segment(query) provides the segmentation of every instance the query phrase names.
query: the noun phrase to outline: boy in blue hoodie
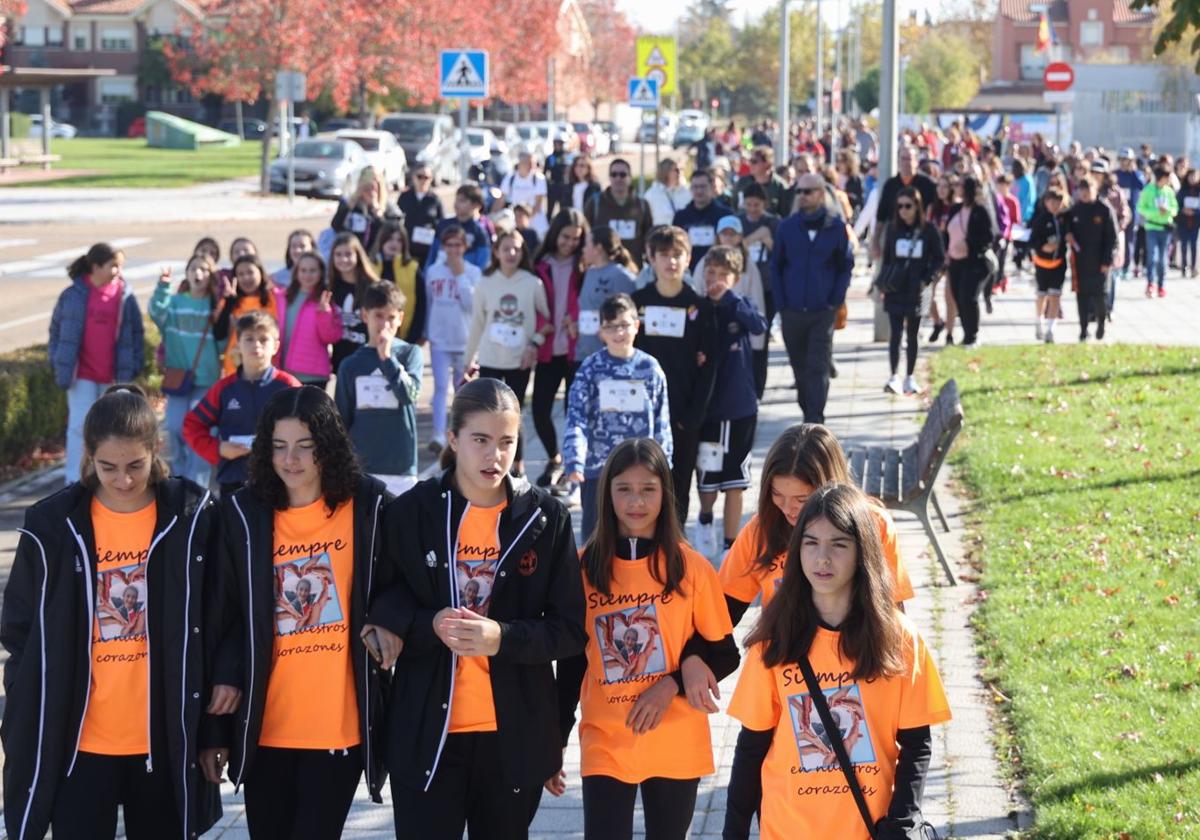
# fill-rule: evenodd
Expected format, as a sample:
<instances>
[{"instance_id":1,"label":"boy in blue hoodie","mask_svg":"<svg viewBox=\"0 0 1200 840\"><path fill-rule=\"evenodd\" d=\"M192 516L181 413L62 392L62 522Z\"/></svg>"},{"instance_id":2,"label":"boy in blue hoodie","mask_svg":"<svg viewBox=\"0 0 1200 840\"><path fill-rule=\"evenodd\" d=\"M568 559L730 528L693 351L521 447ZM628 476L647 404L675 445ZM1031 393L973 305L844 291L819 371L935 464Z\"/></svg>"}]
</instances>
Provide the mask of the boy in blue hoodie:
<instances>
[{"instance_id":1,"label":"boy in blue hoodie","mask_svg":"<svg viewBox=\"0 0 1200 840\"><path fill-rule=\"evenodd\" d=\"M640 326L636 305L629 295L622 293L607 298L599 307L600 337L606 348L588 356L578 370L569 391L563 446L564 472L569 480L581 483L581 544L589 538L596 522L597 510L596 490L602 469L611 450L624 439L647 436L657 441L671 459L673 446L666 378L656 359L633 345Z\"/></svg>"},{"instance_id":2,"label":"boy in blue hoodie","mask_svg":"<svg viewBox=\"0 0 1200 840\"><path fill-rule=\"evenodd\" d=\"M423 358L420 348L395 337L403 321L406 301L402 292L390 282L375 282L365 290L360 316L368 329L368 343L342 361L337 373L335 400L364 471L384 482L391 494L400 495L417 483L417 436L415 407L423 374Z\"/></svg>"},{"instance_id":3,"label":"boy in blue hoodie","mask_svg":"<svg viewBox=\"0 0 1200 840\"><path fill-rule=\"evenodd\" d=\"M697 460L700 509L695 545L698 551L711 558L717 551L713 511L718 492L725 493L723 521L725 550L731 547L741 526L744 492L750 485L750 463L757 421L757 400L750 335L763 335L767 327L765 318L750 301L732 290L744 270L742 250L719 245L708 252L705 262L706 295L713 305L714 335L714 386L704 423L701 428Z\"/></svg>"}]
</instances>

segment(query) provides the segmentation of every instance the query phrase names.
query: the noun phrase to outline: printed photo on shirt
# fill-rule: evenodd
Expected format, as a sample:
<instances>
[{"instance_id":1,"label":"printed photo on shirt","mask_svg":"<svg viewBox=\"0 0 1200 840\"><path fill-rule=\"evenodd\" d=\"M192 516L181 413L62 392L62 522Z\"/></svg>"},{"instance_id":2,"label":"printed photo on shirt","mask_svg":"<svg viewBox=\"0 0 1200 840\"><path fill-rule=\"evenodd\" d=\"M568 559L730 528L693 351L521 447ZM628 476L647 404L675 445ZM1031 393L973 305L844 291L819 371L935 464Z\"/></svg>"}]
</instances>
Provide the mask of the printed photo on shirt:
<instances>
[{"instance_id":1,"label":"printed photo on shirt","mask_svg":"<svg viewBox=\"0 0 1200 840\"><path fill-rule=\"evenodd\" d=\"M306 631L343 620L329 553L323 554L297 561L285 560L275 564L276 623L278 635L287 635Z\"/></svg>"},{"instance_id":2,"label":"printed photo on shirt","mask_svg":"<svg viewBox=\"0 0 1200 840\"><path fill-rule=\"evenodd\" d=\"M595 620L595 636L601 655L606 683L618 682L635 677L665 673L666 666L661 633L654 604L599 615Z\"/></svg>"},{"instance_id":3,"label":"printed photo on shirt","mask_svg":"<svg viewBox=\"0 0 1200 840\"><path fill-rule=\"evenodd\" d=\"M838 762L830 737L812 701L809 692L788 696L788 706L801 767L805 770L815 770L837 768ZM839 728L847 753L853 765L874 763L876 759L871 740L860 690L857 684L823 690L833 719Z\"/></svg>"},{"instance_id":4,"label":"printed photo on shirt","mask_svg":"<svg viewBox=\"0 0 1200 840\"><path fill-rule=\"evenodd\" d=\"M495 558L472 561L458 560L456 564L457 580L459 592L459 606L469 609L483 616L487 616L495 577Z\"/></svg>"},{"instance_id":5,"label":"printed photo on shirt","mask_svg":"<svg viewBox=\"0 0 1200 840\"><path fill-rule=\"evenodd\" d=\"M137 637L146 634L146 584L144 563L137 563L122 567L97 572L97 619L99 627L99 641L109 641Z\"/></svg>"}]
</instances>

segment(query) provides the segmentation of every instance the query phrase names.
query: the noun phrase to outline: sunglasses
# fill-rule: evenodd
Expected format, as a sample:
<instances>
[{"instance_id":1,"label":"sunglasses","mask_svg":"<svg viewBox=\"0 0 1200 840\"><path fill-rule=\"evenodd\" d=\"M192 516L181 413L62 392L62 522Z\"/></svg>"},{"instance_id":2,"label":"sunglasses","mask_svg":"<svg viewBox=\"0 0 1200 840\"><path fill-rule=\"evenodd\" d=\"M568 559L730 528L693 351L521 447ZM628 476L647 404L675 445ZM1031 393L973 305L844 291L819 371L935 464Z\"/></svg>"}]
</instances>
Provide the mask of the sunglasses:
<instances>
[{"instance_id":1,"label":"sunglasses","mask_svg":"<svg viewBox=\"0 0 1200 840\"><path fill-rule=\"evenodd\" d=\"M915 208L915 204L908 202L903 202L897 204L898 209L904 210L913 209Z\"/></svg>"},{"instance_id":2,"label":"sunglasses","mask_svg":"<svg viewBox=\"0 0 1200 840\"><path fill-rule=\"evenodd\" d=\"M431 175L427 174L415 174L414 179L420 181L427 181L431 179Z\"/></svg>"},{"instance_id":3,"label":"sunglasses","mask_svg":"<svg viewBox=\"0 0 1200 840\"><path fill-rule=\"evenodd\" d=\"M610 178L626 178L630 177L630 172L626 171L612 171L608 174Z\"/></svg>"},{"instance_id":4,"label":"sunglasses","mask_svg":"<svg viewBox=\"0 0 1200 840\"><path fill-rule=\"evenodd\" d=\"M804 195L818 193L822 192L824 190L821 188L798 188L797 192Z\"/></svg>"}]
</instances>

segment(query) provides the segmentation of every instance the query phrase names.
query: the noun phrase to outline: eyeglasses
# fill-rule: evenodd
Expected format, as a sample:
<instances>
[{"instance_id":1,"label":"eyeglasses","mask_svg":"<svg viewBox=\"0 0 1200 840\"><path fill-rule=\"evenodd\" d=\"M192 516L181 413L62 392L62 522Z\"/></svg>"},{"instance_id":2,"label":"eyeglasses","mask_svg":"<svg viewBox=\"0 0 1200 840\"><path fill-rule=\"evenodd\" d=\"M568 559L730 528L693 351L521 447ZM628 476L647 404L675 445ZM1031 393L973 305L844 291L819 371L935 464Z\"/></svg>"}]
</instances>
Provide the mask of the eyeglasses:
<instances>
[{"instance_id":1,"label":"eyeglasses","mask_svg":"<svg viewBox=\"0 0 1200 840\"><path fill-rule=\"evenodd\" d=\"M606 323L601 326L602 331L610 333L625 333L634 331L636 328L636 324L629 322L619 322L615 323Z\"/></svg>"},{"instance_id":2,"label":"eyeglasses","mask_svg":"<svg viewBox=\"0 0 1200 840\"><path fill-rule=\"evenodd\" d=\"M898 202L897 205L898 209L905 210L915 209L915 204L908 202Z\"/></svg>"},{"instance_id":3,"label":"eyeglasses","mask_svg":"<svg viewBox=\"0 0 1200 840\"><path fill-rule=\"evenodd\" d=\"M611 178L626 178L630 177L630 172L626 171L610 171L609 176Z\"/></svg>"}]
</instances>

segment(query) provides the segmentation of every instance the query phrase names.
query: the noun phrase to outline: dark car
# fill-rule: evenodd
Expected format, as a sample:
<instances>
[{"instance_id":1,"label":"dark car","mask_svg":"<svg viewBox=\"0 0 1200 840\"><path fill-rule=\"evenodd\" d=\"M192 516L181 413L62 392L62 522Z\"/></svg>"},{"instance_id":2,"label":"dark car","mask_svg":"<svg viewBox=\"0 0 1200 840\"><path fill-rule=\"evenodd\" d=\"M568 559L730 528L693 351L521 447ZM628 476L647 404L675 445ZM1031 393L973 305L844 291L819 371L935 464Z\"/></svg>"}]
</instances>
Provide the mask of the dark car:
<instances>
[{"instance_id":1,"label":"dark car","mask_svg":"<svg viewBox=\"0 0 1200 840\"><path fill-rule=\"evenodd\" d=\"M335 132L345 129L360 129L364 127L361 121L357 119L348 117L332 118L322 124L322 132Z\"/></svg>"},{"instance_id":2,"label":"dark car","mask_svg":"<svg viewBox=\"0 0 1200 840\"><path fill-rule=\"evenodd\" d=\"M268 127L264 121L254 118L242 118L242 130L240 136L244 139L262 140ZM239 135L238 123L237 119L224 119L216 127L220 130L230 134Z\"/></svg>"},{"instance_id":3,"label":"dark car","mask_svg":"<svg viewBox=\"0 0 1200 840\"><path fill-rule=\"evenodd\" d=\"M606 132L610 137L610 153L617 154L621 152L621 131L615 122L609 121L595 123L599 130Z\"/></svg>"}]
</instances>

